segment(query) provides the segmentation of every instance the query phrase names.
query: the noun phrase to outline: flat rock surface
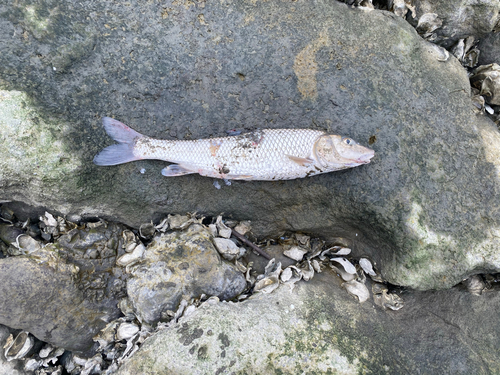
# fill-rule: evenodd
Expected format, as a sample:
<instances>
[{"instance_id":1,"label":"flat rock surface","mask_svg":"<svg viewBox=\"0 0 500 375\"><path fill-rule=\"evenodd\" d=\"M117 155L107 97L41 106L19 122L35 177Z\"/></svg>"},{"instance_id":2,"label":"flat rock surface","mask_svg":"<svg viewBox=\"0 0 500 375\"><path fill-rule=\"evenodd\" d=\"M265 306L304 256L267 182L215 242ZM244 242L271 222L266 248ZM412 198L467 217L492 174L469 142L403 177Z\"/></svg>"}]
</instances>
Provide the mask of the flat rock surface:
<instances>
[{"instance_id":1,"label":"flat rock surface","mask_svg":"<svg viewBox=\"0 0 500 375\"><path fill-rule=\"evenodd\" d=\"M241 304L223 303L202 306L191 316L182 319L175 325L157 333L148 339L137 353L117 371L119 375L146 374L220 374L225 373L274 374L320 373L353 374L490 374L500 372L499 320L500 294L495 290L476 297L460 287L445 291L402 293L406 305L399 311L384 310L374 305L372 297L361 305L343 289L335 276L327 271L317 275L308 283L298 282L292 293L286 283L269 295L256 295Z\"/></svg>"},{"instance_id":2,"label":"flat rock surface","mask_svg":"<svg viewBox=\"0 0 500 375\"><path fill-rule=\"evenodd\" d=\"M454 57L447 58L444 50L423 40L407 22L388 12L353 9L336 1L286 2L231 1L217 2L168 1L164 3L67 2L63 3L11 1L0 5L0 86L5 89L0 96L0 184L3 200L18 201L82 217L101 215L135 226L170 213L198 212L214 216L224 211L237 219L251 219L256 236L278 235L285 230L298 230L327 238L343 237L352 242L353 255L371 255L388 281L421 289L446 288L481 270L500 270L499 244L500 216L499 198L500 134L490 120L474 115L467 73ZM95 154L112 142L99 124L102 116L112 116L149 136L176 139L192 139L225 135L228 129L285 128L314 128L349 136L375 150L375 157L370 165L300 180L276 182L235 182L216 191L212 179L193 175L167 179L159 174L166 162L142 161L114 167L97 167L91 163Z\"/></svg>"}]
</instances>

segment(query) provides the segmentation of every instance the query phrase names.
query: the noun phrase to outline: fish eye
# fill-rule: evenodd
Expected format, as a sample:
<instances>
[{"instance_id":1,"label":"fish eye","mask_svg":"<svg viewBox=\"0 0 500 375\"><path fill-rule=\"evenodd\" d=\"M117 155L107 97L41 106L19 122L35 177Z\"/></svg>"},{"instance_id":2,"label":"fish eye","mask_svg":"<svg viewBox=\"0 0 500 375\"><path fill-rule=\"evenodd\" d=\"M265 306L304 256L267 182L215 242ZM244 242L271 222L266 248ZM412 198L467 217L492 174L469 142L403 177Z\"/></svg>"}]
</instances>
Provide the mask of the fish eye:
<instances>
[{"instance_id":1,"label":"fish eye","mask_svg":"<svg viewBox=\"0 0 500 375\"><path fill-rule=\"evenodd\" d=\"M349 138L344 138L343 141L345 144L350 145L353 143L353 140Z\"/></svg>"}]
</instances>

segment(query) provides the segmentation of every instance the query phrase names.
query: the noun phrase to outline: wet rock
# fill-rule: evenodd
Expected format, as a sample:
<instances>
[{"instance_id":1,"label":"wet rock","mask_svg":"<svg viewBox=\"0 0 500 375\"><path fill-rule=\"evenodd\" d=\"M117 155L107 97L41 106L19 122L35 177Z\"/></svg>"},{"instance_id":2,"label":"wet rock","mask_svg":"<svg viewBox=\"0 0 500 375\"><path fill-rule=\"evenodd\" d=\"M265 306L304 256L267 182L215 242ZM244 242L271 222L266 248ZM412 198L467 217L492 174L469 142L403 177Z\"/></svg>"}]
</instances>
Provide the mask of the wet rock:
<instances>
[{"instance_id":1,"label":"wet rock","mask_svg":"<svg viewBox=\"0 0 500 375\"><path fill-rule=\"evenodd\" d=\"M487 374L498 373L500 368L499 332L499 314L495 313L500 307L500 294L494 292L477 297L459 288L436 292L406 292L405 297L405 308L396 311L379 307L370 300L360 304L343 290L330 272L324 271L307 283L298 282L292 294L287 288L279 288L270 294L258 294L239 304L223 303L202 305L191 316L181 319L177 324L151 336L133 357L118 370L119 375L161 372L168 368L171 373L186 374L245 373L251 368L254 373L328 373L361 374L369 368L371 373L449 375Z\"/></svg>"},{"instance_id":2,"label":"wet rock","mask_svg":"<svg viewBox=\"0 0 500 375\"><path fill-rule=\"evenodd\" d=\"M130 268L131 276L127 283L128 296L139 319L150 324L158 322L161 318L162 314L168 311L175 311L182 298L198 297L202 294L217 296L221 299L231 299L241 293L246 287L245 276L232 265L222 260L214 246L209 230L198 224L193 224L188 230L159 235L155 237L144 253L144 259Z\"/></svg>"},{"instance_id":3,"label":"wet rock","mask_svg":"<svg viewBox=\"0 0 500 375\"><path fill-rule=\"evenodd\" d=\"M487 34L483 39L481 39L478 45L478 49L480 50L479 61L479 65L486 65L494 63L500 64L500 33L498 32Z\"/></svg>"},{"instance_id":4,"label":"wet rock","mask_svg":"<svg viewBox=\"0 0 500 375\"><path fill-rule=\"evenodd\" d=\"M437 23L433 21L429 24L436 25L434 30L428 31L430 35L426 35L433 42L448 48L462 39L472 36L478 39L484 36L492 31L499 20L500 5L498 1L494 0L477 1L473 0L416 0L412 2L414 4L417 17L409 20L416 25L422 23L421 18L431 18L431 14L435 15L434 19L438 20Z\"/></svg>"},{"instance_id":5,"label":"wet rock","mask_svg":"<svg viewBox=\"0 0 500 375\"><path fill-rule=\"evenodd\" d=\"M76 351L89 351L93 343L92 336L105 326L107 320L111 320L119 314L116 307L106 306L106 302L91 301L80 288L79 282L80 272L78 267L63 260L54 246L49 245L27 256L19 256L0 259L0 283L2 287L0 291L0 323L16 329L22 329L29 332L39 339L56 346Z\"/></svg>"},{"instance_id":6,"label":"wet rock","mask_svg":"<svg viewBox=\"0 0 500 375\"><path fill-rule=\"evenodd\" d=\"M500 270L500 260L494 249L499 247L500 215L498 182L500 137L492 121L472 112L468 74L455 58L423 40L404 19L388 12L352 8L334 1L322 0L315 2L167 2L164 7L143 1L126 7L114 2L85 3L79 2L52 3L8 2L1 15L0 32L0 84L6 89L0 95L0 184L3 200L50 206L64 214L75 214L84 217L103 214L139 228L141 224L172 214L197 210L214 217L221 212L230 213L235 220L252 220L252 233L259 238L292 230L321 236L326 241L340 236L352 242L353 256L366 255L376 263L386 281L422 289L446 288L483 269ZM110 114L148 136L175 139L191 139L226 135L226 130L294 127L315 128L350 136L375 150L376 156L368 166L299 180L274 182L235 182L217 191L211 179L193 175L167 179L159 173L166 163L159 161L141 161L101 169L91 164L92 157L112 141L104 134L99 118ZM491 29L498 2L436 2L427 2L432 9L425 9L422 1L418 17L425 13L444 14L442 26L433 31L446 44L465 38L472 19L475 35ZM467 15L452 38L443 32L456 26L448 23L447 3Z\"/></svg>"}]
</instances>

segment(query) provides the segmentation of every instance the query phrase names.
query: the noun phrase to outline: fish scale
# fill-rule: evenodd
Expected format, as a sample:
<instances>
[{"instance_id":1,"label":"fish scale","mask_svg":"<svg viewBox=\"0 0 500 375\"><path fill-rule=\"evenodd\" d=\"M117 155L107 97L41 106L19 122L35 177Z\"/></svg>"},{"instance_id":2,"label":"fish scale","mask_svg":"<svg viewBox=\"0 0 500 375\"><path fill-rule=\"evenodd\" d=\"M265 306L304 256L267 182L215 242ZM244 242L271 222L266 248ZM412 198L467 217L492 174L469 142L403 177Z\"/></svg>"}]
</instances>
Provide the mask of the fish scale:
<instances>
[{"instance_id":1,"label":"fish scale","mask_svg":"<svg viewBox=\"0 0 500 375\"><path fill-rule=\"evenodd\" d=\"M220 178L245 179L246 176L252 176L256 179L284 179L304 177L315 170L313 166L305 168L290 159L289 155L301 158L310 158L316 140L325 132L307 129L267 129L243 135L211 139L179 141L161 140L144 137L137 142L133 154L142 159L153 158L178 163L184 167L206 176ZM262 139L258 142L251 141L254 139Z\"/></svg>"},{"instance_id":2,"label":"fish scale","mask_svg":"<svg viewBox=\"0 0 500 375\"><path fill-rule=\"evenodd\" d=\"M169 177L195 173L210 177L228 179L261 180L282 180L299 178L349 168L368 163L374 155L374 151L360 145L351 139L311 129L265 129L234 136L195 140L159 140L142 135L119 121L105 117L102 122L106 132L118 143L102 150L94 159L95 164L104 166L113 165L144 159L158 159L174 163L163 169L162 174Z\"/></svg>"}]
</instances>

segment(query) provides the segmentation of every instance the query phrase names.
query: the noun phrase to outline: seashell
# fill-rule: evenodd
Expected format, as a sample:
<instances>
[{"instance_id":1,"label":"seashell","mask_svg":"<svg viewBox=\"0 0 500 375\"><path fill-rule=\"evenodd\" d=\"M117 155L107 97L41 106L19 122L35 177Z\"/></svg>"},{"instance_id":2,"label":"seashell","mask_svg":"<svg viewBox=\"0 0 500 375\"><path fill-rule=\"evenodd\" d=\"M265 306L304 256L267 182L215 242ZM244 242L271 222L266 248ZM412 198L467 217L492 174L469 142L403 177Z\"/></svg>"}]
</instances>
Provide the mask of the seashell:
<instances>
[{"instance_id":1,"label":"seashell","mask_svg":"<svg viewBox=\"0 0 500 375\"><path fill-rule=\"evenodd\" d=\"M291 268L289 267L288 267L284 269L280 276L281 281L284 283L285 283L291 279L293 275L293 272Z\"/></svg>"},{"instance_id":2,"label":"seashell","mask_svg":"<svg viewBox=\"0 0 500 375\"><path fill-rule=\"evenodd\" d=\"M100 374L101 372L101 368L103 364L103 360L100 354L96 354L95 356L87 360L85 360L83 372L82 370L81 375Z\"/></svg>"},{"instance_id":3,"label":"seashell","mask_svg":"<svg viewBox=\"0 0 500 375\"><path fill-rule=\"evenodd\" d=\"M351 280L351 281L343 283L342 286L346 289L348 293L358 298L360 303L364 302L368 299L370 295L369 291L365 285L365 284L359 282L355 280Z\"/></svg>"},{"instance_id":4,"label":"seashell","mask_svg":"<svg viewBox=\"0 0 500 375\"><path fill-rule=\"evenodd\" d=\"M314 274L314 270L312 266L310 261L308 260L306 264L307 264L307 268L300 268L301 274L302 274L302 278L304 281L308 281L313 278Z\"/></svg>"},{"instance_id":5,"label":"seashell","mask_svg":"<svg viewBox=\"0 0 500 375\"><path fill-rule=\"evenodd\" d=\"M306 235L297 233L294 234L296 235L294 235L299 244L305 247L309 248L310 246L310 237Z\"/></svg>"},{"instance_id":6,"label":"seashell","mask_svg":"<svg viewBox=\"0 0 500 375\"><path fill-rule=\"evenodd\" d=\"M9 361L22 358L26 356L34 346L34 338L29 332L23 331L17 335L15 339L10 335L4 347L5 349L4 354L7 361Z\"/></svg>"},{"instance_id":7,"label":"seashell","mask_svg":"<svg viewBox=\"0 0 500 375\"><path fill-rule=\"evenodd\" d=\"M196 221L191 217L187 215L168 215L168 221L170 229L174 229L172 230L178 229L182 230L186 228Z\"/></svg>"},{"instance_id":8,"label":"seashell","mask_svg":"<svg viewBox=\"0 0 500 375\"><path fill-rule=\"evenodd\" d=\"M146 249L144 245L140 242L133 250L131 253L127 253L121 256L116 260L116 264L120 266L125 267L143 258Z\"/></svg>"},{"instance_id":9,"label":"seashell","mask_svg":"<svg viewBox=\"0 0 500 375\"><path fill-rule=\"evenodd\" d=\"M40 351L39 353L39 357L43 359L43 358L47 358L49 355L54 349L50 344L46 344Z\"/></svg>"},{"instance_id":10,"label":"seashell","mask_svg":"<svg viewBox=\"0 0 500 375\"><path fill-rule=\"evenodd\" d=\"M155 226L155 229L160 232L165 233L167 230L169 225L169 221L168 218L164 218L159 224Z\"/></svg>"},{"instance_id":11,"label":"seashell","mask_svg":"<svg viewBox=\"0 0 500 375\"><path fill-rule=\"evenodd\" d=\"M20 250L22 254L26 255L34 252L41 249L41 246L38 241L37 241L30 236L25 234L20 234L16 239L15 245L14 243L13 245L15 246Z\"/></svg>"},{"instance_id":12,"label":"seashell","mask_svg":"<svg viewBox=\"0 0 500 375\"><path fill-rule=\"evenodd\" d=\"M116 329L120 321L116 320L107 324L98 334L93 337L93 341L98 343L99 345L99 349L101 350L107 347L107 346L115 341L115 337Z\"/></svg>"},{"instance_id":13,"label":"seashell","mask_svg":"<svg viewBox=\"0 0 500 375\"><path fill-rule=\"evenodd\" d=\"M51 213L45 212L44 216L42 216L40 217L40 221L41 221L47 226L53 227L57 227L58 226L58 222L57 221Z\"/></svg>"},{"instance_id":14,"label":"seashell","mask_svg":"<svg viewBox=\"0 0 500 375\"><path fill-rule=\"evenodd\" d=\"M213 186L218 190L222 189L221 188L221 187L220 183L216 180L213 181Z\"/></svg>"},{"instance_id":15,"label":"seashell","mask_svg":"<svg viewBox=\"0 0 500 375\"><path fill-rule=\"evenodd\" d=\"M483 96L488 104L496 105L500 105L500 66L495 63L487 65L483 65L475 69L470 79L471 85L476 88L480 90L480 95Z\"/></svg>"},{"instance_id":16,"label":"seashell","mask_svg":"<svg viewBox=\"0 0 500 375\"><path fill-rule=\"evenodd\" d=\"M116 334L116 339L119 340L127 340L131 338L138 333L140 329L139 328L136 324L132 323L121 323L117 329Z\"/></svg>"},{"instance_id":17,"label":"seashell","mask_svg":"<svg viewBox=\"0 0 500 375\"><path fill-rule=\"evenodd\" d=\"M257 292L265 293L266 294L270 293L279 287L279 281L278 277L273 275L273 276L266 277L257 282L254 287L254 291Z\"/></svg>"},{"instance_id":18,"label":"seashell","mask_svg":"<svg viewBox=\"0 0 500 375\"><path fill-rule=\"evenodd\" d=\"M141 225L139 229L139 233L140 237L147 239L151 238L155 233L156 229L153 223L152 222L150 223L146 223Z\"/></svg>"},{"instance_id":19,"label":"seashell","mask_svg":"<svg viewBox=\"0 0 500 375\"><path fill-rule=\"evenodd\" d=\"M365 273L371 276L376 276L376 274L374 270L373 269L372 263L366 258L362 258L359 260L359 264Z\"/></svg>"},{"instance_id":20,"label":"seashell","mask_svg":"<svg viewBox=\"0 0 500 375\"><path fill-rule=\"evenodd\" d=\"M315 272L320 273L322 272L321 266L319 262L315 259L313 259L311 263L313 268Z\"/></svg>"},{"instance_id":21,"label":"seashell","mask_svg":"<svg viewBox=\"0 0 500 375\"><path fill-rule=\"evenodd\" d=\"M404 0L394 0L392 9L393 13L400 17L404 18L406 15L408 11L408 8Z\"/></svg>"},{"instance_id":22,"label":"seashell","mask_svg":"<svg viewBox=\"0 0 500 375\"><path fill-rule=\"evenodd\" d=\"M26 371L34 371L41 367L43 365L43 361L32 358L33 359L30 359L25 362L24 369Z\"/></svg>"},{"instance_id":23,"label":"seashell","mask_svg":"<svg viewBox=\"0 0 500 375\"><path fill-rule=\"evenodd\" d=\"M289 249L284 251L284 255L296 261L301 261L306 253L309 251L299 246L293 246Z\"/></svg>"},{"instance_id":24,"label":"seashell","mask_svg":"<svg viewBox=\"0 0 500 375\"><path fill-rule=\"evenodd\" d=\"M373 283L372 286L372 292L374 295L381 294L385 291L386 292L388 291L388 287L386 285L379 283Z\"/></svg>"},{"instance_id":25,"label":"seashell","mask_svg":"<svg viewBox=\"0 0 500 375\"><path fill-rule=\"evenodd\" d=\"M352 274L348 273L341 267L336 267L335 265L331 264L329 264L330 268L336 272L344 281L350 281L356 279L356 274Z\"/></svg>"},{"instance_id":26,"label":"seashell","mask_svg":"<svg viewBox=\"0 0 500 375\"><path fill-rule=\"evenodd\" d=\"M240 249L234 242L229 239L216 237L215 239L214 237L214 242L217 249L223 258L227 260L231 261L239 257L240 253Z\"/></svg>"},{"instance_id":27,"label":"seashell","mask_svg":"<svg viewBox=\"0 0 500 375\"><path fill-rule=\"evenodd\" d=\"M347 255L351 253L351 249L349 248L344 247L340 246L334 246L332 247L327 249L321 252L319 256L320 260L323 261L328 258L326 257L335 255L338 256L343 255Z\"/></svg>"},{"instance_id":28,"label":"seashell","mask_svg":"<svg viewBox=\"0 0 500 375\"><path fill-rule=\"evenodd\" d=\"M470 293L474 295L481 295L486 286L483 280L480 275L473 275L464 281L464 283Z\"/></svg>"},{"instance_id":29,"label":"seashell","mask_svg":"<svg viewBox=\"0 0 500 375\"><path fill-rule=\"evenodd\" d=\"M376 294L373 296L375 304L381 307L385 310L387 309L396 310L394 311L401 309L404 305L404 301L401 297L394 293L387 293L387 290L382 290L382 294Z\"/></svg>"},{"instance_id":30,"label":"seashell","mask_svg":"<svg viewBox=\"0 0 500 375\"><path fill-rule=\"evenodd\" d=\"M236 231L242 235L244 235L249 232L250 232L251 228L251 221L242 221L238 223L234 229Z\"/></svg>"},{"instance_id":31,"label":"seashell","mask_svg":"<svg viewBox=\"0 0 500 375\"><path fill-rule=\"evenodd\" d=\"M442 21L436 13L424 13L420 18L416 27L417 32L425 37L432 33L434 31L442 26Z\"/></svg>"},{"instance_id":32,"label":"seashell","mask_svg":"<svg viewBox=\"0 0 500 375\"><path fill-rule=\"evenodd\" d=\"M279 277L280 274L282 270L281 266L281 262L276 262L274 258L268 262L268 263L265 268L264 272L264 276L268 277L273 276Z\"/></svg>"},{"instance_id":33,"label":"seashell","mask_svg":"<svg viewBox=\"0 0 500 375\"><path fill-rule=\"evenodd\" d=\"M216 220L216 224L218 231L219 236L225 238L230 238L232 232L231 228L227 227L222 221L222 217L223 216L219 215Z\"/></svg>"},{"instance_id":34,"label":"seashell","mask_svg":"<svg viewBox=\"0 0 500 375\"><path fill-rule=\"evenodd\" d=\"M331 258L330 260L338 263L341 264L346 272L352 274L356 274L356 270L355 266L346 259L342 257L338 257L334 258Z\"/></svg>"},{"instance_id":35,"label":"seashell","mask_svg":"<svg viewBox=\"0 0 500 375\"><path fill-rule=\"evenodd\" d=\"M242 273L246 273L247 269L247 267L245 267L243 263L242 263L237 260L236 259L235 264L236 268Z\"/></svg>"},{"instance_id":36,"label":"seashell","mask_svg":"<svg viewBox=\"0 0 500 375\"><path fill-rule=\"evenodd\" d=\"M213 237L217 237L218 233L217 228L215 224L209 224L208 228L210 232Z\"/></svg>"},{"instance_id":37,"label":"seashell","mask_svg":"<svg viewBox=\"0 0 500 375\"><path fill-rule=\"evenodd\" d=\"M122 298L118 303L118 307L125 316L127 318L131 318L135 317L134 311L135 311L129 299L127 298Z\"/></svg>"}]
</instances>

